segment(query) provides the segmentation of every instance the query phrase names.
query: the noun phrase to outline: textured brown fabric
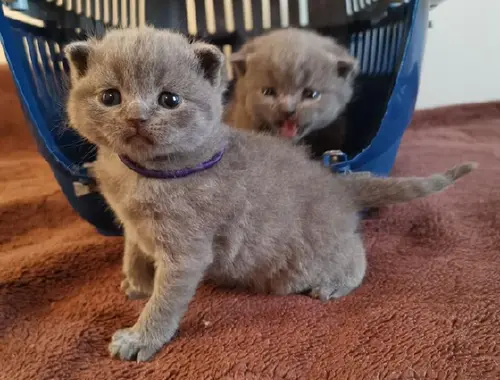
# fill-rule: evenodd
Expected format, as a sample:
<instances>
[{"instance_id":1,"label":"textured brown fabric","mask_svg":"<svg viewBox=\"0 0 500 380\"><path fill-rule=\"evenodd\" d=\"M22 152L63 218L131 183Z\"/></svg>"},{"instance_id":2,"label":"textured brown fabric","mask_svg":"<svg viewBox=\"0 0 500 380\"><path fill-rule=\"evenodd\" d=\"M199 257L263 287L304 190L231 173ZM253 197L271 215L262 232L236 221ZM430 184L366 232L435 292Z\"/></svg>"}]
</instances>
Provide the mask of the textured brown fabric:
<instances>
[{"instance_id":1,"label":"textured brown fabric","mask_svg":"<svg viewBox=\"0 0 500 380\"><path fill-rule=\"evenodd\" d=\"M364 285L351 295L339 301L323 304L303 296L276 297L251 295L202 286L182 323L179 337L160 352L151 363L139 364L111 360L107 354L107 345L114 330L133 323L142 307L142 301L127 301L119 289L122 239L101 237L71 211L43 159L37 154L24 122L8 74L3 70L0 82L0 379L199 379L252 380L303 379L392 379L500 379L500 108L500 104L472 105L419 113L404 139L394 174L424 174L445 169L463 160L478 160L482 166L446 193L382 210L377 217L363 222L370 268Z\"/></svg>"}]
</instances>

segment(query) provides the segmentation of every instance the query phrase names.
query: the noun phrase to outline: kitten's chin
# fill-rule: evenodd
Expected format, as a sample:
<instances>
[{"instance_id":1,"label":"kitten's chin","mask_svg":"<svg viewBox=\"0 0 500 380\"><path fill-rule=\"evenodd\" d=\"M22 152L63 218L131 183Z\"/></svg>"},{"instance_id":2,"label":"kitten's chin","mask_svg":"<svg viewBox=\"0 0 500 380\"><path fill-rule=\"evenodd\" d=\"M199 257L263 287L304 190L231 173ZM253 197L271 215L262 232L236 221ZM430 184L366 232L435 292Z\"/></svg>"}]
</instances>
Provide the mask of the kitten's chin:
<instances>
[{"instance_id":1,"label":"kitten's chin","mask_svg":"<svg viewBox=\"0 0 500 380\"><path fill-rule=\"evenodd\" d=\"M131 158L138 162L151 159L153 157L157 154L155 147L148 142L141 139L137 139L120 139L109 143L104 145L103 147L115 154L120 155L126 156Z\"/></svg>"}]
</instances>

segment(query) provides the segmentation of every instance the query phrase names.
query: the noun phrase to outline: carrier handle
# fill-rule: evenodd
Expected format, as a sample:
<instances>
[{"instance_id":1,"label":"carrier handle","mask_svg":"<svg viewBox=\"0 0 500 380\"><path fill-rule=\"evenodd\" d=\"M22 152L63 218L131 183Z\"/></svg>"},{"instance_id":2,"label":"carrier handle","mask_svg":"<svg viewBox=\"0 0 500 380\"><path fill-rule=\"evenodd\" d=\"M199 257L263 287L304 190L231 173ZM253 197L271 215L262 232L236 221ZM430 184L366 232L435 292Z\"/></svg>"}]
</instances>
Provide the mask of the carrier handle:
<instances>
[{"instance_id":1,"label":"carrier handle","mask_svg":"<svg viewBox=\"0 0 500 380\"><path fill-rule=\"evenodd\" d=\"M18 11L25 11L29 9L29 7L28 0L2 0L3 3L8 6L11 10Z\"/></svg>"}]
</instances>

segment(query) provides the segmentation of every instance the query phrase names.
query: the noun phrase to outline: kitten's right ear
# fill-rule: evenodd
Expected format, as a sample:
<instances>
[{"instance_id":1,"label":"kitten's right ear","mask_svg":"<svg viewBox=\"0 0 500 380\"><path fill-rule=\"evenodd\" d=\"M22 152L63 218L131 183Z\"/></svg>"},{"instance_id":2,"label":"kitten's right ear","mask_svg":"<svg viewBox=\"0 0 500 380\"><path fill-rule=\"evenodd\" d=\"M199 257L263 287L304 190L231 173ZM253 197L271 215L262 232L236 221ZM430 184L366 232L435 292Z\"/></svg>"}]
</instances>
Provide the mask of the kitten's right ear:
<instances>
[{"instance_id":1,"label":"kitten's right ear","mask_svg":"<svg viewBox=\"0 0 500 380\"><path fill-rule=\"evenodd\" d=\"M224 69L225 67L225 57L221 51L215 46L207 43L197 42L192 45L196 56L203 71L204 77L215 87L220 87L227 79L227 74Z\"/></svg>"},{"instance_id":2,"label":"kitten's right ear","mask_svg":"<svg viewBox=\"0 0 500 380\"><path fill-rule=\"evenodd\" d=\"M241 77L245 75L246 71L247 61L247 53L241 50L239 51L231 54L230 59L231 64L237 77Z\"/></svg>"},{"instance_id":3,"label":"kitten's right ear","mask_svg":"<svg viewBox=\"0 0 500 380\"><path fill-rule=\"evenodd\" d=\"M79 79L85 75L88 69L88 65L89 57L91 51L91 47L89 41L78 41L69 44L64 48L64 52L68 60L70 65L71 75L73 81Z\"/></svg>"}]
</instances>

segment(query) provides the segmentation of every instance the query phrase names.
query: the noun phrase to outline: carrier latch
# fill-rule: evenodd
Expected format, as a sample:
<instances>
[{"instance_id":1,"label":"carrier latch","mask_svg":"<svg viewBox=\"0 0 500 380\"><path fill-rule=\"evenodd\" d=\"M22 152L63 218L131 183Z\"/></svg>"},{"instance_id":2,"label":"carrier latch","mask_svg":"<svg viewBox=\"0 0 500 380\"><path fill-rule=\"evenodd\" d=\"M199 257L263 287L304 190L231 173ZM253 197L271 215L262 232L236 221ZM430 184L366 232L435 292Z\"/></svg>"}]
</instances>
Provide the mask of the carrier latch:
<instances>
[{"instance_id":1,"label":"carrier latch","mask_svg":"<svg viewBox=\"0 0 500 380\"><path fill-rule=\"evenodd\" d=\"M86 169L86 173L90 180L83 182L85 181L77 181L73 182L73 189L76 196L79 197L87 195L93 193L98 192L98 188L95 179L95 174L93 168L93 162L83 163L83 167Z\"/></svg>"},{"instance_id":2,"label":"carrier latch","mask_svg":"<svg viewBox=\"0 0 500 380\"><path fill-rule=\"evenodd\" d=\"M346 154L340 150L330 150L323 153L322 157L322 161L324 166L329 168L333 171L341 174L345 174L351 171L349 165L337 165L348 161L347 153Z\"/></svg>"}]
</instances>

